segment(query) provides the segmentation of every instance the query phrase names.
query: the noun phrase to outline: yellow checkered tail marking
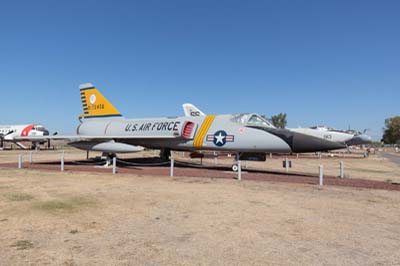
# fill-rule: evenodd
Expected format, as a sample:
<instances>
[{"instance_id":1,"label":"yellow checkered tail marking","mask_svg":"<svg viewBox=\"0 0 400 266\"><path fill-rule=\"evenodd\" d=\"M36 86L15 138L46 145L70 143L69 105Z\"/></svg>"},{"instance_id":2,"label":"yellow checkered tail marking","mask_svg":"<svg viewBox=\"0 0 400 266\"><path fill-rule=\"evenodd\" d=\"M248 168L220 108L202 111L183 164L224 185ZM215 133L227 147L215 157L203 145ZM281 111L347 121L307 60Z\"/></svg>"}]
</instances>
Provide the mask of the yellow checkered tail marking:
<instances>
[{"instance_id":1,"label":"yellow checkered tail marking","mask_svg":"<svg viewBox=\"0 0 400 266\"><path fill-rule=\"evenodd\" d=\"M196 135L193 145L194 147L198 149L202 148L203 144L204 137L205 137L216 116L214 115L208 115L203 121L203 122L197 134Z\"/></svg>"}]
</instances>

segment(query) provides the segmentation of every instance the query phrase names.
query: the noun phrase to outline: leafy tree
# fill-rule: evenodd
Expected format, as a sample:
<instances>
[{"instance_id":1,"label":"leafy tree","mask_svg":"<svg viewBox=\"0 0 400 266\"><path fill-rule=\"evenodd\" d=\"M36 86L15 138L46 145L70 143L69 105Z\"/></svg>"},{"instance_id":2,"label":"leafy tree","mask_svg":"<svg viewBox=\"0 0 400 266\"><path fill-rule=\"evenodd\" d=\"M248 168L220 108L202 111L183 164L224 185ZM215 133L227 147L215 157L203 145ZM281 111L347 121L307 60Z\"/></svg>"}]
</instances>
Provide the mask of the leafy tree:
<instances>
[{"instance_id":1,"label":"leafy tree","mask_svg":"<svg viewBox=\"0 0 400 266\"><path fill-rule=\"evenodd\" d=\"M285 128L287 124L287 122L286 117L287 117L286 113L279 113L279 114L272 116L271 119L273 125L278 128Z\"/></svg>"},{"instance_id":2,"label":"leafy tree","mask_svg":"<svg viewBox=\"0 0 400 266\"><path fill-rule=\"evenodd\" d=\"M396 116L394 117L385 119L385 125L383 137L383 142L387 144L400 144L400 116Z\"/></svg>"}]
</instances>

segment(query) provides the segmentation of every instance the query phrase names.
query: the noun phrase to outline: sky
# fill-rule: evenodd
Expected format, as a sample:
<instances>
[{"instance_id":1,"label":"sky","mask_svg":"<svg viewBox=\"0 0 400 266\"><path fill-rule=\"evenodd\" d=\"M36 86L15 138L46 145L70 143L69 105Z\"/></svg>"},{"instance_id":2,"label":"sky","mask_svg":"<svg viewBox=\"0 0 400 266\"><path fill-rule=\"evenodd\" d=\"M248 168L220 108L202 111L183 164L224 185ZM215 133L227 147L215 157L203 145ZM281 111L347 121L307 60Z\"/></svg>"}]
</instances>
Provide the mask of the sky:
<instances>
[{"instance_id":1,"label":"sky","mask_svg":"<svg viewBox=\"0 0 400 266\"><path fill-rule=\"evenodd\" d=\"M276 1L206 1L155 1L151 0L141 1L17 1L2 1L0 12L0 124L41 123L51 130L66 133L74 132L82 110L79 93L79 84L91 82L128 118L175 116L183 115L181 104L190 101L204 112L217 114L255 112L269 116L282 112L287 113L288 127L305 127L322 124L341 129L370 129L369 133L376 141L381 138L385 118L399 115L400 83L400 1L358 1L346 0L326 1L286 0Z\"/></svg>"}]
</instances>

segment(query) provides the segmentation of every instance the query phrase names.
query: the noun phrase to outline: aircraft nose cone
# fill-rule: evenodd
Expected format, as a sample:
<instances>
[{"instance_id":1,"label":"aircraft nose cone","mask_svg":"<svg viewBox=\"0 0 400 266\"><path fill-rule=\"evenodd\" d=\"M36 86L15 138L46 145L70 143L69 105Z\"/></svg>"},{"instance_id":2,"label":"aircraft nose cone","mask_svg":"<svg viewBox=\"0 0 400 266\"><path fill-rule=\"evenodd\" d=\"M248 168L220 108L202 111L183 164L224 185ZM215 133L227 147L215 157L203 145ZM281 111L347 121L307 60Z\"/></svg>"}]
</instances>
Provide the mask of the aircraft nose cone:
<instances>
[{"instance_id":1,"label":"aircraft nose cone","mask_svg":"<svg viewBox=\"0 0 400 266\"><path fill-rule=\"evenodd\" d=\"M334 142L308 135L292 131L286 129L266 128L262 129L280 138L286 142L290 147L292 151L296 153L315 152L332 150L346 148L346 145L343 143Z\"/></svg>"},{"instance_id":2,"label":"aircraft nose cone","mask_svg":"<svg viewBox=\"0 0 400 266\"><path fill-rule=\"evenodd\" d=\"M325 151L339 149L346 148L346 145L343 143L334 142L323 139L299 133L295 133L294 132L292 141L292 145L291 147L293 152L297 153L312 152Z\"/></svg>"}]
</instances>

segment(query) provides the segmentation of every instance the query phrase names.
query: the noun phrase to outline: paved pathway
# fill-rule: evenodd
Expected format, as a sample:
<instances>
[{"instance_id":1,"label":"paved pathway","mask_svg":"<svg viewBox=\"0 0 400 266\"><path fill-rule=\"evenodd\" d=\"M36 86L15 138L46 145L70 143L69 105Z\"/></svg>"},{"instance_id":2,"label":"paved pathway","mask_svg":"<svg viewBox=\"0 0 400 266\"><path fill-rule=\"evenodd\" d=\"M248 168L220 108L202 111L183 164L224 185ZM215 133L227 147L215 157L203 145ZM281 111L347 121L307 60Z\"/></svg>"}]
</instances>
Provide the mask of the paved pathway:
<instances>
[{"instance_id":1,"label":"paved pathway","mask_svg":"<svg viewBox=\"0 0 400 266\"><path fill-rule=\"evenodd\" d=\"M395 163L400 166L400 154L398 155L394 155L396 154L382 152L381 154L382 156L383 157L394 163Z\"/></svg>"}]
</instances>

